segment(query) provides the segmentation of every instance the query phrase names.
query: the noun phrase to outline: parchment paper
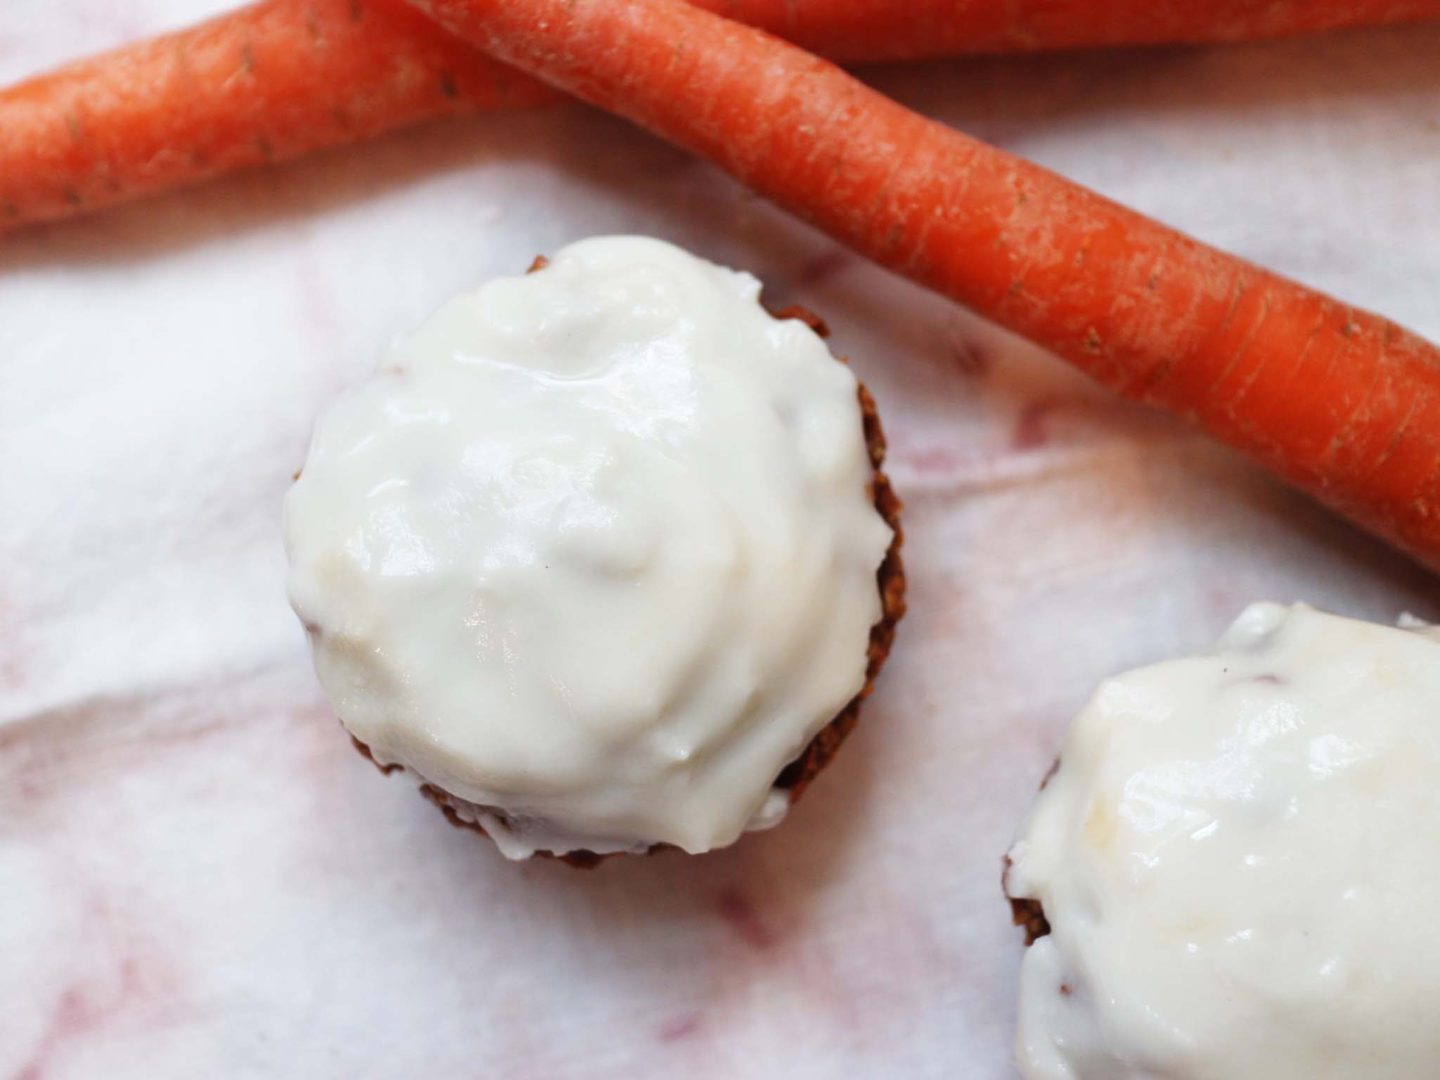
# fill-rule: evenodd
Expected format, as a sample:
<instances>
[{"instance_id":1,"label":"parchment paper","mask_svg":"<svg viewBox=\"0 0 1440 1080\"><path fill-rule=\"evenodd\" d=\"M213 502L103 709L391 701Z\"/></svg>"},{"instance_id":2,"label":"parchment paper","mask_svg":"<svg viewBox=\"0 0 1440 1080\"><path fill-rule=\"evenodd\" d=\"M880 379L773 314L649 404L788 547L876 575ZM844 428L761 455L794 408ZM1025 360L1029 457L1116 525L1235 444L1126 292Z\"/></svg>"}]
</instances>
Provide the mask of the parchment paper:
<instances>
[{"instance_id":1,"label":"parchment paper","mask_svg":"<svg viewBox=\"0 0 1440 1080\"><path fill-rule=\"evenodd\" d=\"M714 173L613 120L574 107L453 122L84 221L0 239L0 1075L49 1078L264 1077L1008 1077L1019 941L999 892L999 862L1069 719L1105 674L1205 645L1249 599L1302 599L1360 617L1440 616L1435 580L1194 433L1113 400L1046 356L838 250ZM321 699L283 589L278 510L318 409L371 368L385 344L452 294L583 235L618 231L656 234L763 277L771 299L816 308L879 399L906 514L912 611L860 730L783 827L706 858L627 859L586 874L544 862L515 866L355 755ZM1269 45L949 63L869 73L901 99L1245 255L1440 337L1440 30L1406 29ZM219 0L10 0L0 18L0 79L218 10Z\"/></svg>"}]
</instances>

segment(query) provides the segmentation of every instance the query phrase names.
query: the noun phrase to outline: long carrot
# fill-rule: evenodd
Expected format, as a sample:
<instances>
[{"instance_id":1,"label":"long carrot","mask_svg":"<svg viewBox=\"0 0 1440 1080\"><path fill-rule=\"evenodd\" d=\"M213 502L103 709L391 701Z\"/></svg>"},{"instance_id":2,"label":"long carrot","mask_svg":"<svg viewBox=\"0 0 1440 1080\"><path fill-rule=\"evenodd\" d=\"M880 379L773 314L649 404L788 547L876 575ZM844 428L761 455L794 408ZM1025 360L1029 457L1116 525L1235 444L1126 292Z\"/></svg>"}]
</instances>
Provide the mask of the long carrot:
<instances>
[{"instance_id":1,"label":"long carrot","mask_svg":"<svg viewBox=\"0 0 1440 1080\"><path fill-rule=\"evenodd\" d=\"M395 0L265 0L193 28L130 46L0 91L0 228L63 217L196 182L241 167L282 160L459 111L536 103L555 96L541 85L480 54ZM1440 17L1440 0L1027 0L792 0L695 0L702 5L781 34L824 54L843 60L890 59L1080 46L1238 39Z\"/></svg>"},{"instance_id":2,"label":"long carrot","mask_svg":"<svg viewBox=\"0 0 1440 1080\"><path fill-rule=\"evenodd\" d=\"M1174 43L1213 43L1271 38L1368 25L1395 24L1440 17L1440 4L1430 0L786 0L704 0L698 5L781 36L812 51L837 60L879 60Z\"/></svg>"},{"instance_id":3,"label":"long carrot","mask_svg":"<svg viewBox=\"0 0 1440 1080\"><path fill-rule=\"evenodd\" d=\"M282 160L463 109L529 103L554 96L539 85L476 53L401 3L354 0L268 0L203 24L75 64L0 92L0 227L58 218L195 182L242 167Z\"/></svg>"},{"instance_id":4,"label":"long carrot","mask_svg":"<svg viewBox=\"0 0 1440 1080\"><path fill-rule=\"evenodd\" d=\"M1309 492L1440 569L1440 350L1379 316L1357 310L1178 233L1043 169L907 110L837 68L776 38L674 0L411 0L447 27L514 65L708 158L752 188L800 214L853 248L1052 350L1114 389L1192 419Z\"/></svg>"}]
</instances>

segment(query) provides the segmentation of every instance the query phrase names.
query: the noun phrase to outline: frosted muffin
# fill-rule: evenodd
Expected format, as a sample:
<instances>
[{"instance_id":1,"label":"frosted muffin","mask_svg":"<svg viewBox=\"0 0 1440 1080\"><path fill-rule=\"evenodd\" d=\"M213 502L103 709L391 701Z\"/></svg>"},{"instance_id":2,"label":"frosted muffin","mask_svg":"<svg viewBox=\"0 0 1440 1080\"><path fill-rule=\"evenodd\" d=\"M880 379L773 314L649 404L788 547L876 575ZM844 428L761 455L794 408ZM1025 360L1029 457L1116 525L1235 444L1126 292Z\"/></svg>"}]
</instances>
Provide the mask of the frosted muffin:
<instances>
[{"instance_id":1,"label":"frosted muffin","mask_svg":"<svg viewBox=\"0 0 1440 1080\"><path fill-rule=\"evenodd\" d=\"M1022 1073L1033 1080L1150 1078L1252 1080L1433 1077L1440 1073L1440 1031L1434 1005L1440 986L1440 938L1425 915L1440 898L1440 633L1367 624L1300 607L1260 604L1248 608L1211 653L1134 671L1106 682L1072 727L1058 762L1007 861L1007 890L1034 939L1022 964L1017 1052Z\"/></svg>"},{"instance_id":2,"label":"frosted muffin","mask_svg":"<svg viewBox=\"0 0 1440 1080\"><path fill-rule=\"evenodd\" d=\"M449 303L389 355L374 378L345 395L320 419L305 468L285 501L290 597L310 636L317 673L344 726L381 768L405 770L454 821L484 830L512 859L547 852L579 862L667 845L698 854L775 824L852 724L904 608L896 502L879 467L884 445L869 397L806 320L774 318L759 303L759 282L655 240L618 236L577 242L530 274L496 280Z\"/></svg>"}]
</instances>

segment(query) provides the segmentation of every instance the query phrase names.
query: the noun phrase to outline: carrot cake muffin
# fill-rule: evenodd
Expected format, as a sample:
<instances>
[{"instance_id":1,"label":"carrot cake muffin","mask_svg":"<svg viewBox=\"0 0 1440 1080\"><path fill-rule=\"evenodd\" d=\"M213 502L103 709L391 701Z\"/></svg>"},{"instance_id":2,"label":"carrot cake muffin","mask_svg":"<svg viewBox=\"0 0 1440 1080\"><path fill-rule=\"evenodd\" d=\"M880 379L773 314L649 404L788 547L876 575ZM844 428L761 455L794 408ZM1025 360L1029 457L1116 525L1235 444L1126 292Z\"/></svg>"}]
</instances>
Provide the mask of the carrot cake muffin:
<instances>
[{"instance_id":1,"label":"carrot cake muffin","mask_svg":"<svg viewBox=\"0 0 1440 1080\"><path fill-rule=\"evenodd\" d=\"M578 862L665 845L701 853L776 823L851 726L903 608L897 505L879 468L884 445L869 397L805 319L772 317L759 303L759 282L653 239L608 236L573 244L528 274L496 280L447 304L387 357L378 373L327 410L284 509L290 598L309 634L317 673L344 726L378 765L410 774L454 822L482 828L511 859L549 852Z\"/></svg>"},{"instance_id":2,"label":"carrot cake muffin","mask_svg":"<svg viewBox=\"0 0 1440 1080\"><path fill-rule=\"evenodd\" d=\"M1298 607L1258 603L1244 612L1212 652L1124 674L1105 683L1071 729L1053 772L1008 859L1006 889L1033 936L1022 965L1017 1050L1021 1071L1032 1080L1153 1078L1246 1080L1418 1078L1440 1076L1440 937L1429 916L1440 900L1440 631L1383 627Z\"/></svg>"}]
</instances>

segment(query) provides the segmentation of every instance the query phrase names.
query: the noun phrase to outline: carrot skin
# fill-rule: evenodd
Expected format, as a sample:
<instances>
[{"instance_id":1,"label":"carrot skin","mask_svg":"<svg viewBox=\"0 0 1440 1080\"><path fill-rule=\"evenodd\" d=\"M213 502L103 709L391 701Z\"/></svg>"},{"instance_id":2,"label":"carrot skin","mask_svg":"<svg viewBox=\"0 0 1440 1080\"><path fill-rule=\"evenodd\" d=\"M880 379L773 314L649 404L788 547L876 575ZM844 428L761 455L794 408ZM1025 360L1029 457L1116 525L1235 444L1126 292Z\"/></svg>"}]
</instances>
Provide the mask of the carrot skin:
<instances>
[{"instance_id":1,"label":"carrot skin","mask_svg":"<svg viewBox=\"0 0 1440 1080\"><path fill-rule=\"evenodd\" d=\"M198 181L239 168L289 159L316 149L366 138L422 120L477 107L522 105L555 97L551 91L480 55L400 3L369 0L269 0L200 25L100 56L0 91L0 226L54 219Z\"/></svg>"},{"instance_id":2,"label":"carrot skin","mask_svg":"<svg viewBox=\"0 0 1440 1080\"><path fill-rule=\"evenodd\" d=\"M755 190L807 219L850 247L1050 349L1118 392L1188 418L1434 568L1440 568L1440 350L1398 326L1218 251L1041 168L909 111L837 68L773 37L674 0L411 0L445 26L501 59L707 158Z\"/></svg>"},{"instance_id":3,"label":"carrot skin","mask_svg":"<svg viewBox=\"0 0 1440 1080\"><path fill-rule=\"evenodd\" d=\"M0 91L0 229L66 217L207 179L234 169L280 161L458 112L535 104L555 99L555 92L474 50L396 0L262 0L198 26L123 48ZM1088 46L1231 40L1440 17L1440 0L1102 0L907 0L900 19L893 0L693 0L840 60L883 60Z\"/></svg>"},{"instance_id":4,"label":"carrot skin","mask_svg":"<svg viewBox=\"0 0 1440 1080\"><path fill-rule=\"evenodd\" d=\"M998 54L1087 47L1104 47L1183 43L1219 43L1272 38L1370 25L1394 25L1440 16L1440 6L1430 0L1068 0L884 0L706 0L702 5L730 19L759 27L836 60L910 59L968 54Z\"/></svg>"}]
</instances>

